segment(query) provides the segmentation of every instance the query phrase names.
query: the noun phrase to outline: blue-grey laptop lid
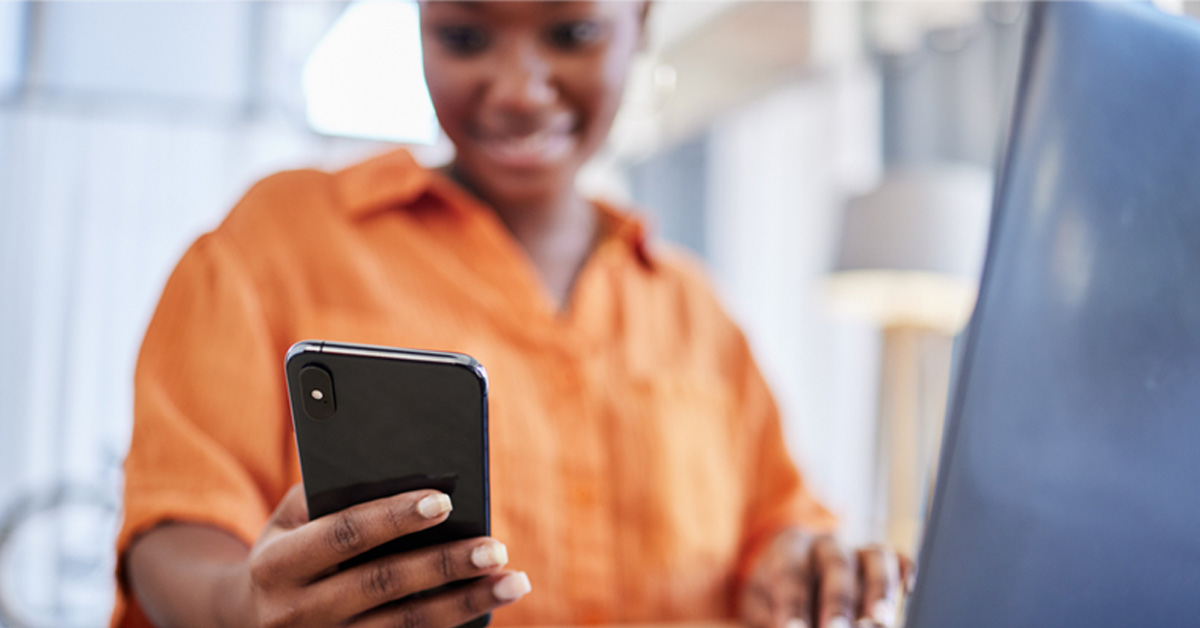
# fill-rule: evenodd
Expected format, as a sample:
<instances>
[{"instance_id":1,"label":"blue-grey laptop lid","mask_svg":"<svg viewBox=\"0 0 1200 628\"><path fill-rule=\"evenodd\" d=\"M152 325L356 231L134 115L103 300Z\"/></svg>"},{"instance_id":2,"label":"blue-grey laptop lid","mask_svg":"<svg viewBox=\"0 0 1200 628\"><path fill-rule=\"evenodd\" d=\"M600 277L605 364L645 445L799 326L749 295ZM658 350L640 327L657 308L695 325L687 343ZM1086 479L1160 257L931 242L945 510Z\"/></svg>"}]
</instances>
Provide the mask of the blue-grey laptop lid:
<instances>
[{"instance_id":1,"label":"blue-grey laptop lid","mask_svg":"<svg viewBox=\"0 0 1200 628\"><path fill-rule=\"evenodd\" d=\"M1200 627L1200 23L1165 14L1147 4L1062 2L1032 5L1015 114L997 190L986 270L951 401L936 493L921 553L918 584L907 613L909 628L1120 627Z\"/></svg>"}]
</instances>

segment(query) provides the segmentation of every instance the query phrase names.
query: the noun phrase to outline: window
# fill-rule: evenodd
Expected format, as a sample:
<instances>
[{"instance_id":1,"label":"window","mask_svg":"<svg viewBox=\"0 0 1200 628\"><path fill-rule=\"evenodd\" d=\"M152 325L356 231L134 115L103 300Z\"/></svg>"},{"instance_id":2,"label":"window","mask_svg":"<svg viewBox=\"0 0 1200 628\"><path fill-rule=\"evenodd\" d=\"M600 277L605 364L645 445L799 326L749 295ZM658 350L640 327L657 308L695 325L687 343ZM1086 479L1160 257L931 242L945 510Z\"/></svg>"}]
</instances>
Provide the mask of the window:
<instances>
[{"instance_id":1,"label":"window","mask_svg":"<svg viewBox=\"0 0 1200 628\"><path fill-rule=\"evenodd\" d=\"M359 0L349 6L313 51L305 68L303 78L308 123L312 129L322 134L421 144L433 144L437 138L438 127L423 75L417 4L407 0Z\"/></svg>"}]
</instances>

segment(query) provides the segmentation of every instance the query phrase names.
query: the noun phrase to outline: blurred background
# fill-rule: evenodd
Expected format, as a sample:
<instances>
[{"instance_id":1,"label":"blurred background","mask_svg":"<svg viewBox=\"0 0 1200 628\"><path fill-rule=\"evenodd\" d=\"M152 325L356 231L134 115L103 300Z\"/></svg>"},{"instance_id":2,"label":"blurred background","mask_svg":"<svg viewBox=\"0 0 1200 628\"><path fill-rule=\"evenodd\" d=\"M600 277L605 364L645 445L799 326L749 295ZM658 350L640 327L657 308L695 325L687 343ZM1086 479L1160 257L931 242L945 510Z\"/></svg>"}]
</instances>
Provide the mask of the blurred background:
<instances>
[{"instance_id":1,"label":"blurred background","mask_svg":"<svg viewBox=\"0 0 1200 628\"><path fill-rule=\"evenodd\" d=\"M582 178L587 192L641 207L658 238L688 247L705 260L729 308L744 326L785 413L788 444L818 495L840 515L846 542L886 541L911 552L918 541L951 373L952 341L969 316L984 251L993 167L1000 149L1020 53L1023 4L1015 2L783 2L658 0L651 11L650 42L637 64L610 142ZM403 143L431 166L450 159L452 150L437 128L421 76L415 5L401 0L334 2L1 2L0 7L0 512L0 626L104 626L112 600L112 548L119 508L120 466L130 433L133 368L138 345L163 284L185 247L218 222L254 181L281 168L337 168ZM1200 2L1164 2L1163 9L1200 16Z\"/></svg>"}]
</instances>

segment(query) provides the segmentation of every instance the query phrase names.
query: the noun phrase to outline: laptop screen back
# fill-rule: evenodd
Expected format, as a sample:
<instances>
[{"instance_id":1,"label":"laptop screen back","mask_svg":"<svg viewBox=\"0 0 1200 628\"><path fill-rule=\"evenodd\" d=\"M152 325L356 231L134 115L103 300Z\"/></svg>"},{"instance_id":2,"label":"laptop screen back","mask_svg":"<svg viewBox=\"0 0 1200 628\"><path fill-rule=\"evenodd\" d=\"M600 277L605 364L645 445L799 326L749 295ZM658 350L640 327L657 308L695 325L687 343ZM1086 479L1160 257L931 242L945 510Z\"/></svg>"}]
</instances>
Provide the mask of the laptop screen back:
<instances>
[{"instance_id":1,"label":"laptop screen back","mask_svg":"<svg viewBox=\"0 0 1200 628\"><path fill-rule=\"evenodd\" d=\"M1015 115L997 193L985 275L950 406L937 491L923 545L917 589L909 605L909 628L1200 626L1200 23L1160 13L1148 4L1063 2L1033 5Z\"/></svg>"}]
</instances>

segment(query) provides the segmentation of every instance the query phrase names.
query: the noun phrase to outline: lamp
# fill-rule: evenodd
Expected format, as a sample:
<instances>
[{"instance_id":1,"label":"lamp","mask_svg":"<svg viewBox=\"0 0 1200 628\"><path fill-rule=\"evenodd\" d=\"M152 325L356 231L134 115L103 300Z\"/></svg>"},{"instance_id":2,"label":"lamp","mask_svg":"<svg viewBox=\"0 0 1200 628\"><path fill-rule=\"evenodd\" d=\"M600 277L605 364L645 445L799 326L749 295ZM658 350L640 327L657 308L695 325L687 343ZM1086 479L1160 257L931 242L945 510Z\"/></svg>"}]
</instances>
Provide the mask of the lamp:
<instances>
[{"instance_id":1,"label":"lamp","mask_svg":"<svg viewBox=\"0 0 1200 628\"><path fill-rule=\"evenodd\" d=\"M836 312L869 320L882 330L883 344L877 424L874 527L892 547L914 556L924 511L924 487L928 485L939 444L949 378L952 340L967 322L974 304L986 240L992 185L990 172L975 165L950 163L900 167L889 172L876 190L851 200L846 206L838 258L827 288Z\"/></svg>"},{"instance_id":2,"label":"lamp","mask_svg":"<svg viewBox=\"0 0 1200 628\"><path fill-rule=\"evenodd\" d=\"M964 163L901 167L890 172L873 192L850 200L845 210L839 255L829 286L834 305L841 311L865 317L883 326L914 326L953 334L961 330L973 306L986 238L991 196L991 174L982 168Z\"/></svg>"}]
</instances>

